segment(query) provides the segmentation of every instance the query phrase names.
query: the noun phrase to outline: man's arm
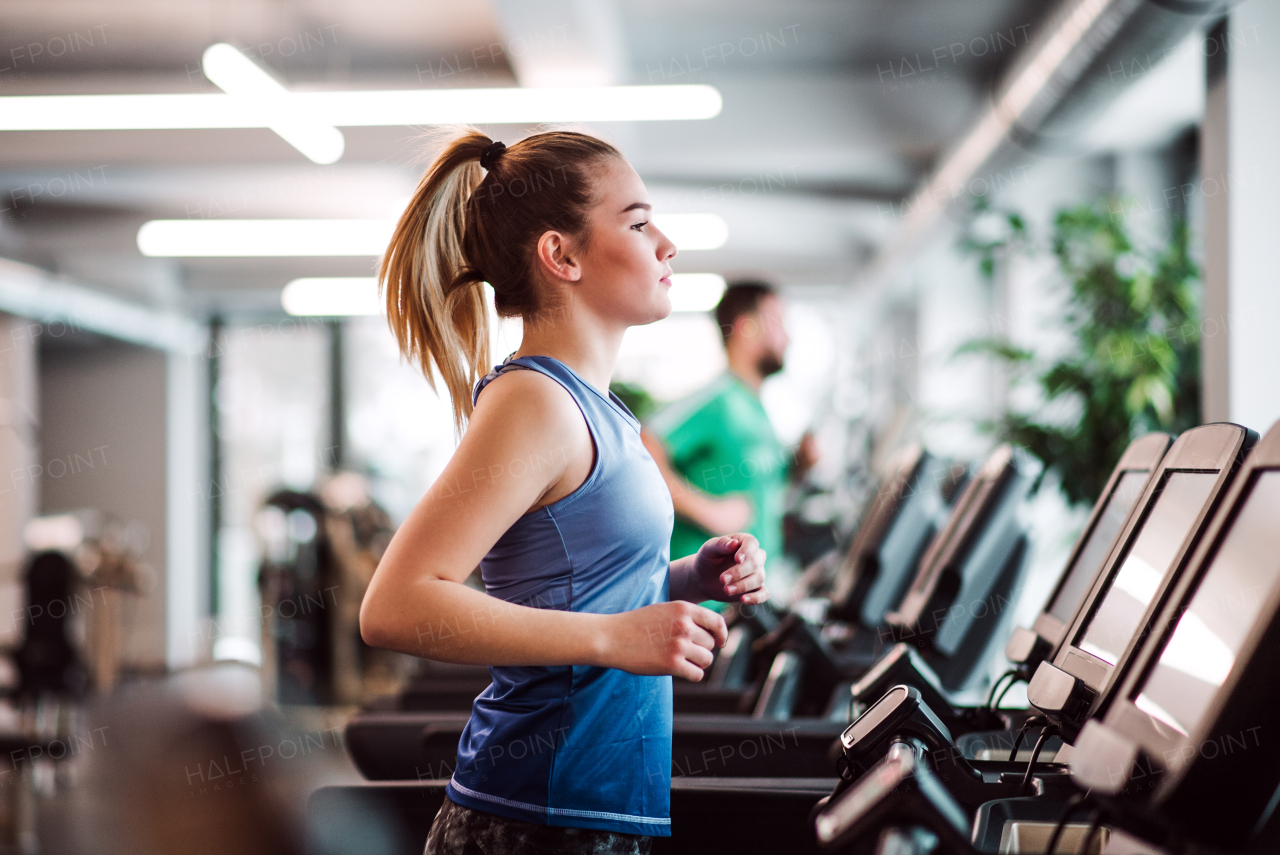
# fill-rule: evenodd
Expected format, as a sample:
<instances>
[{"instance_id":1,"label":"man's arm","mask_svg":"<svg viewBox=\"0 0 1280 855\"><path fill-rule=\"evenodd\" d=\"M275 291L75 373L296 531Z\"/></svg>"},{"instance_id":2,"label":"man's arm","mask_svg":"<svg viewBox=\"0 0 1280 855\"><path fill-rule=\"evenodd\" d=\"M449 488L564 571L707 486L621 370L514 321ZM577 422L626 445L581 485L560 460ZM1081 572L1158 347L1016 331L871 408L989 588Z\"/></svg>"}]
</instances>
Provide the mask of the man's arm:
<instances>
[{"instance_id":1,"label":"man's arm","mask_svg":"<svg viewBox=\"0 0 1280 855\"><path fill-rule=\"evenodd\" d=\"M671 493L675 514L691 521L714 535L725 535L747 528L753 515L753 509L749 501L740 496L714 497L698 489L676 472L661 440L645 427L641 432L642 441L657 465Z\"/></svg>"},{"instance_id":2,"label":"man's arm","mask_svg":"<svg viewBox=\"0 0 1280 855\"><path fill-rule=\"evenodd\" d=\"M821 457L815 437L811 431L806 431L800 439L797 445L793 450L787 468L788 480L794 483L800 483Z\"/></svg>"}]
</instances>

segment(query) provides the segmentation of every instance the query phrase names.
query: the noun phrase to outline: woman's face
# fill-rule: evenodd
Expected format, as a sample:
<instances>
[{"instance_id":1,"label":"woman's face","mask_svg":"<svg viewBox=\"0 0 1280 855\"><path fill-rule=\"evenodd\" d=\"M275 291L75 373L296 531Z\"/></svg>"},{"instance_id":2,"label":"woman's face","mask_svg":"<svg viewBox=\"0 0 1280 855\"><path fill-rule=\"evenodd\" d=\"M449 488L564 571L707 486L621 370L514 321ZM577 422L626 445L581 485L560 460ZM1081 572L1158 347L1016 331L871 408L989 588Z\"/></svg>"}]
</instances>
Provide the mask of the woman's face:
<instances>
[{"instance_id":1,"label":"woman's face","mask_svg":"<svg viewBox=\"0 0 1280 855\"><path fill-rule=\"evenodd\" d=\"M652 202L642 181L629 163L619 159L609 159L601 168L596 189L600 198L589 214L590 236L576 254L581 276L572 289L575 300L585 301L590 310L598 316L630 325L645 324L664 318L672 311L668 293L672 271L669 262L677 251L674 245L652 222Z\"/></svg>"}]
</instances>

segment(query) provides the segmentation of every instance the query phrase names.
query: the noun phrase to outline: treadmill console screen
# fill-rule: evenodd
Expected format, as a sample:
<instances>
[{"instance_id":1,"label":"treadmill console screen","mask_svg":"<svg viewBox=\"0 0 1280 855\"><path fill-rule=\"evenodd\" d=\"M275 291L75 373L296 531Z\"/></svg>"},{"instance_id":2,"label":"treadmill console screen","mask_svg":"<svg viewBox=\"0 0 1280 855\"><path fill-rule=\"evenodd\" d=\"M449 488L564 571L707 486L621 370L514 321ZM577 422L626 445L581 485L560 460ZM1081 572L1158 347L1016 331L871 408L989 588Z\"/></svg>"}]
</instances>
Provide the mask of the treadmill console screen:
<instances>
[{"instance_id":1,"label":"treadmill console screen","mask_svg":"<svg viewBox=\"0 0 1280 855\"><path fill-rule=\"evenodd\" d=\"M1218 477L1216 472L1187 472L1173 471L1167 475L1163 488L1132 546L1077 643L1080 649L1114 666L1138 629L1143 615L1176 557L1179 548L1191 529Z\"/></svg>"},{"instance_id":2,"label":"treadmill console screen","mask_svg":"<svg viewBox=\"0 0 1280 855\"><path fill-rule=\"evenodd\" d=\"M1123 473L1106 501L1093 529L1069 571L1066 579L1047 610L1050 615L1065 623L1070 622L1109 552L1111 546L1133 507L1141 495L1149 474L1149 470L1130 470Z\"/></svg>"},{"instance_id":3,"label":"treadmill console screen","mask_svg":"<svg viewBox=\"0 0 1280 855\"><path fill-rule=\"evenodd\" d=\"M1280 471L1266 471L1257 479L1228 534L1222 541L1189 604L1166 643L1158 661L1140 685L1134 704L1140 709L1187 736L1199 725L1218 688L1225 682L1241 646L1280 579L1280 528L1274 516L1280 504Z\"/></svg>"}]
</instances>

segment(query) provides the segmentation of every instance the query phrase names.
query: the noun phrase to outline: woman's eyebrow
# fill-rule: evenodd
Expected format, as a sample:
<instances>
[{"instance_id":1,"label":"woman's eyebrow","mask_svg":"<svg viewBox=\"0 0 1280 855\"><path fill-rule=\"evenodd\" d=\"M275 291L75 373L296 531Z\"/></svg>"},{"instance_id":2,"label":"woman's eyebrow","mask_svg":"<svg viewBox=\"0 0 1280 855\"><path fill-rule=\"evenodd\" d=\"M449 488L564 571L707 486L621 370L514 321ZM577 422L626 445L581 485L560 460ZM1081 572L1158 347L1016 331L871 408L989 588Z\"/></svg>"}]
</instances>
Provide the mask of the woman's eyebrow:
<instances>
[{"instance_id":1,"label":"woman's eyebrow","mask_svg":"<svg viewBox=\"0 0 1280 855\"><path fill-rule=\"evenodd\" d=\"M639 209L649 211L653 208L650 204L641 202L636 202L623 209L620 213L624 214L633 210Z\"/></svg>"}]
</instances>

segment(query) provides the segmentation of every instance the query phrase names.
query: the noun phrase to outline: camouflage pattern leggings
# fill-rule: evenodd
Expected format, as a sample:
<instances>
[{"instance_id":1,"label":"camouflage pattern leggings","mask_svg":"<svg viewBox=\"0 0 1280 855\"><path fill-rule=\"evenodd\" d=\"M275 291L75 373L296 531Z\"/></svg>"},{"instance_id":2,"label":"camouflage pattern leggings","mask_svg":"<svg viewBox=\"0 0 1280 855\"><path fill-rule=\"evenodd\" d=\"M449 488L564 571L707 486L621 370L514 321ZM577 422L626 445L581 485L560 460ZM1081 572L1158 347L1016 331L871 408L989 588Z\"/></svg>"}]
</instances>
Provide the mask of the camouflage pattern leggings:
<instances>
[{"instance_id":1,"label":"camouflage pattern leggings","mask_svg":"<svg viewBox=\"0 0 1280 855\"><path fill-rule=\"evenodd\" d=\"M501 817L458 805L446 797L430 829L424 855L650 855L652 837L589 829L545 826Z\"/></svg>"}]
</instances>

